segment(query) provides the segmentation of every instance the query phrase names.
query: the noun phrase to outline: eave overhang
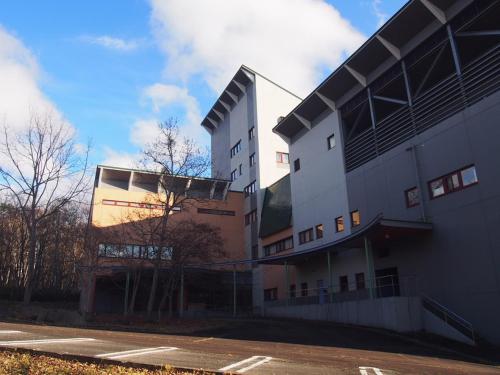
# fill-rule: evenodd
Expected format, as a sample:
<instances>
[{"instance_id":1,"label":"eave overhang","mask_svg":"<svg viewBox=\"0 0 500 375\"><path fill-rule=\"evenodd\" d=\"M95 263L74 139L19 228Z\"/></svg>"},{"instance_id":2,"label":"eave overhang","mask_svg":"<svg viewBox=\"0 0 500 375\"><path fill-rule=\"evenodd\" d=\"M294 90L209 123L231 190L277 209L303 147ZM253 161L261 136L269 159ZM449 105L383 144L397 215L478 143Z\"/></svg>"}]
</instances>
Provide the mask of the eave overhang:
<instances>
[{"instance_id":1,"label":"eave overhang","mask_svg":"<svg viewBox=\"0 0 500 375\"><path fill-rule=\"evenodd\" d=\"M304 128L296 118L295 114L309 113L317 96L329 101L329 107L336 106L338 101L345 101L346 94L354 95L382 73L381 67L388 67L399 60L411 50L417 37L433 26L442 25L443 20L449 20L462 9L473 1L471 0L410 0L374 34L281 121L272 130L289 142L296 135ZM301 116L311 121L322 112Z\"/></svg>"}]
</instances>

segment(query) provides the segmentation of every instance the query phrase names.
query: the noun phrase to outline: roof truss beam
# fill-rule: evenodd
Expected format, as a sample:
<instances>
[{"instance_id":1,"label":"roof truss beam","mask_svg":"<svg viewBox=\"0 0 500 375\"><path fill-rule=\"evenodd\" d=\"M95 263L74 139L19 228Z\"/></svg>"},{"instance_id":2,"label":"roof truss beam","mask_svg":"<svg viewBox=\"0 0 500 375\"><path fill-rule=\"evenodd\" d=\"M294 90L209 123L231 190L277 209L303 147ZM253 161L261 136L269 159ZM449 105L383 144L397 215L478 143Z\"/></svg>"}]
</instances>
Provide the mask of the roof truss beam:
<instances>
[{"instance_id":1,"label":"roof truss beam","mask_svg":"<svg viewBox=\"0 0 500 375\"><path fill-rule=\"evenodd\" d=\"M233 81L238 88L241 92L243 95L246 91L246 89L245 85L244 85L238 81L237 80L233 80Z\"/></svg>"},{"instance_id":2,"label":"roof truss beam","mask_svg":"<svg viewBox=\"0 0 500 375\"><path fill-rule=\"evenodd\" d=\"M459 37L466 36L500 36L500 30L485 30L483 31L470 31L458 32L454 35Z\"/></svg>"},{"instance_id":3,"label":"roof truss beam","mask_svg":"<svg viewBox=\"0 0 500 375\"><path fill-rule=\"evenodd\" d=\"M435 5L428 0L420 0L420 1L434 16L441 23L445 25L447 21L445 12L440 8Z\"/></svg>"},{"instance_id":4,"label":"roof truss beam","mask_svg":"<svg viewBox=\"0 0 500 375\"><path fill-rule=\"evenodd\" d=\"M219 100L219 101L224 108L229 112L231 111L231 106L222 100Z\"/></svg>"},{"instance_id":5,"label":"roof truss beam","mask_svg":"<svg viewBox=\"0 0 500 375\"><path fill-rule=\"evenodd\" d=\"M336 111L336 106L334 101L330 99L316 91L315 93L317 97L333 111Z\"/></svg>"},{"instance_id":6,"label":"roof truss beam","mask_svg":"<svg viewBox=\"0 0 500 375\"><path fill-rule=\"evenodd\" d=\"M367 82L366 77L361 74L346 64L344 66L349 73L364 87L368 86L367 85Z\"/></svg>"},{"instance_id":7,"label":"roof truss beam","mask_svg":"<svg viewBox=\"0 0 500 375\"><path fill-rule=\"evenodd\" d=\"M216 128L218 128L218 124L217 121L216 121L211 118L207 116L206 119Z\"/></svg>"},{"instance_id":8,"label":"roof truss beam","mask_svg":"<svg viewBox=\"0 0 500 375\"><path fill-rule=\"evenodd\" d=\"M226 90L226 92L231 99L233 100L234 104L237 104L238 102L238 96L228 90Z\"/></svg>"},{"instance_id":9,"label":"roof truss beam","mask_svg":"<svg viewBox=\"0 0 500 375\"><path fill-rule=\"evenodd\" d=\"M309 130L312 128L311 122L303 117L294 112L293 115L300 121L303 126Z\"/></svg>"},{"instance_id":10,"label":"roof truss beam","mask_svg":"<svg viewBox=\"0 0 500 375\"><path fill-rule=\"evenodd\" d=\"M373 95L373 98L379 100L393 103L397 104L404 105L408 104L408 102L403 100L382 96Z\"/></svg>"},{"instance_id":11,"label":"roof truss beam","mask_svg":"<svg viewBox=\"0 0 500 375\"><path fill-rule=\"evenodd\" d=\"M213 108L213 112L219 117L221 121L224 120L224 114L214 109Z\"/></svg>"},{"instance_id":12,"label":"roof truss beam","mask_svg":"<svg viewBox=\"0 0 500 375\"><path fill-rule=\"evenodd\" d=\"M397 59L400 60L401 58L401 53L400 49L386 39L379 35L376 35L377 40Z\"/></svg>"}]
</instances>

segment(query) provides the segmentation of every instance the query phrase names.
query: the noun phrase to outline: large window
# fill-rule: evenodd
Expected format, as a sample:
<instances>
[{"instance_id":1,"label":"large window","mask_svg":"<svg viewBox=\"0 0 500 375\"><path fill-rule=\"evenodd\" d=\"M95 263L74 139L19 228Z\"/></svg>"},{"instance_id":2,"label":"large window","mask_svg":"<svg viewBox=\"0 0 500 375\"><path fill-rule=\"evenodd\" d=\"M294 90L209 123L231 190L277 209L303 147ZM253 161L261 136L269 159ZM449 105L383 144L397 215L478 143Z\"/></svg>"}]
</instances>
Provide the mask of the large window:
<instances>
[{"instance_id":1,"label":"large window","mask_svg":"<svg viewBox=\"0 0 500 375\"><path fill-rule=\"evenodd\" d=\"M344 224L344 220L343 216L340 216L335 219L335 224L336 232L343 232L345 228Z\"/></svg>"},{"instance_id":2,"label":"large window","mask_svg":"<svg viewBox=\"0 0 500 375\"><path fill-rule=\"evenodd\" d=\"M299 233L299 244L303 244L308 242L313 241L313 230L314 229L310 228Z\"/></svg>"},{"instance_id":3,"label":"large window","mask_svg":"<svg viewBox=\"0 0 500 375\"><path fill-rule=\"evenodd\" d=\"M231 158L241 151L241 140L240 140L231 148L230 152L230 156Z\"/></svg>"},{"instance_id":4,"label":"large window","mask_svg":"<svg viewBox=\"0 0 500 375\"><path fill-rule=\"evenodd\" d=\"M276 152L276 161L279 163L285 164L289 164L289 155L288 153L280 152Z\"/></svg>"},{"instance_id":5,"label":"large window","mask_svg":"<svg viewBox=\"0 0 500 375\"><path fill-rule=\"evenodd\" d=\"M147 246L132 244L107 244L101 243L98 247L98 257L119 258L146 259L156 259L159 251L161 251L160 256L160 260L171 260L173 251L172 247Z\"/></svg>"},{"instance_id":6,"label":"large window","mask_svg":"<svg viewBox=\"0 0 500 375\"><path fill-rule=\"evenodd\" d=\"M478 183L478 180L476 171L475 166L469 166L462 169L456 171L449 174L436 179L429 182L429 189L431 198L435 198L452 193Z\"/></svg>"},{"instance_id":7,"label":"large window","mask_svg":"<svg viewBox=\"0 0 500 375\"><path fill-rule=\"evenodd\" d=\"M413 187L405 191L406 206L409 208L412 207L416 206L420 204L419 197L419 191L417 187Z\"/></svg>"},{"instance_id":8,"label":"large window","mask_svg":"<svg viewBox=\"0 0 500 375\"><path fill-rule=\"evenodd\" d=\"M256 181L254 180L253 182L248 185L244 188L244 193L245 197L247 197L255 193L256 191Z\"/></svg>"},{"instance_id":9,"label":"large window","mask_svg":"<svg viewBox=\"0 0 500 375\"><path fill-rule=\"evenodd\" d=\"M265 256L269 256L278 253L291 249L294 247L293 238L292 236L278 241L266 246L264 246L264 254Z\"/></svg>"}]
</instances>

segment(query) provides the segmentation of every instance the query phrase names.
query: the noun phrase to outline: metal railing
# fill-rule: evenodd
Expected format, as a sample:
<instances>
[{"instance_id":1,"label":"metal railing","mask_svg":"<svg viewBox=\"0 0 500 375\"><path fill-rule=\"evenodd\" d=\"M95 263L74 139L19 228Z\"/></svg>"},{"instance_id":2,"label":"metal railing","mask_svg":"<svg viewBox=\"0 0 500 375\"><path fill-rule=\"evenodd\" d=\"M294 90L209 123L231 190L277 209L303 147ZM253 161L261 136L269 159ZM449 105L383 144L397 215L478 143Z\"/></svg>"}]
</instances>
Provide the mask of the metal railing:
<instances>
[{"instance_id":1,"label":"metal railing","mask_svg":"<svg viewBox=\"0 0 500 375\"><path fill-rule=\"evenodd\" d=\"M414 276L399 277L395 275L387 275L389 276L376 277L373 284L367 280L363 283L358 282L338 283L328 287L300 289L300 284L297 285L294 293L288 293L287 298L264 301L266 307L290 306L334 303L352 301L366 300L372 298L380 298L404 296L418 296L420 288L418 278Z\"/></svg>"},{"instance_id":2,"label":"metal railing","mask_svg":"<svg viewBox=\"0 0 500 375\"><path fill-rule=\"evenodd\" d=\"M422 295L422 305L425 309L444 322L455 329L470 339L475 343L476 341L476 336L472 324L466 320L450 310L433 299L426 295Z\"/></svg>"}]
</instances>

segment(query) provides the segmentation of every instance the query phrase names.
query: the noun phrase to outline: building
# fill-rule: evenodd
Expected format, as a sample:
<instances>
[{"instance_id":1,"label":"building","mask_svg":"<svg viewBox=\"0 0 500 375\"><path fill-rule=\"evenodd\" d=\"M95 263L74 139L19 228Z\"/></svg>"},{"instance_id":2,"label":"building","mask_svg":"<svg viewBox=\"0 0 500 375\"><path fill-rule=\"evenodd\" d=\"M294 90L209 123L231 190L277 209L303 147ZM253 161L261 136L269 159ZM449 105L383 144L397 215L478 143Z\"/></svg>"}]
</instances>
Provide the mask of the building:
<instances>
[{"instance_id":1,"label":"building","mask_svg":"<svg viewBox=\"0 0 500 375\"><path fill-rule=\"evenodd\" d=\"M270 255L259 263L294 267L303 300L291 297L296 294L290 288L286 300L267 304L266 313L272 315L330 319L402 330L427 329L465 341L474 340L474 334L500 344L500 254L499 250L500 200L500 133L498 125L500 114L500 31L500 0L473 1L415 0L409 2L278 124L273 130L288 143L292 169L290 177L293 217L293 239L296 246L291 253ZM450 323L444 327L439 317L446 317ZM399 315L403 309L412 312L413 316Z\"/></svg>"},{"instance_id":2,"label":"building","mask_svg":"<svg viewBox=\"0 0 500 375\"><path fill-rule=\"evenodd\" d=\"M163 207L159 200L159 174L147 171L97 166L89 223L93 236L91 247L95 248L95 253L83 269L84 278L80 310L87 313L120 313L124 311L124 304L132 298L132 290L139 271L136 311L145 311L150 288L154 258L158 247L151 243L150 220L163 214ZM251 275L246 266L229 266L224 263L238 261L244 258L244 243L241 235L244 225L244 194L230 190L230 181L218 179L195 178L191 180L188 193L197 198L175 209L170 219L173 224L191 220L197 223L205 223L220 228L223 245L223 254L210 260L212 267L200 265L200 261L193 260L193 265L185 268L182 294L183 312L187 314L210 310L233 309L234 287L234 278L237 278L238 306L240 311L251 308ZM178 287L175 300L176 310L180 311L177 302L182 295ZM167 248L165 252L165 266L168 273L169 252Z\"/></svg>"},{"instance_id":3,"label":"building","mask_svg":"<svg viewBox=\"0 0 500 375\"><path fill-rule=\"evenodd\" d=\"M265 188L289 173L288 144L271 130L279 117L285 115L300 102L300 98L265 77L245 66L241 66L208 113L201 124L211 135L211 144L213 168L212 173L213 178L231 179L231 189L244 192L245 198L244 206L245 218L244 237L245 238L245 259L257 259L262 250L262 245L259 236L260 220ZM261 268L255 264L253 271L253 288L254 307L257 312L262 305L263 289Z\"/></svg>"}]
</instances>

